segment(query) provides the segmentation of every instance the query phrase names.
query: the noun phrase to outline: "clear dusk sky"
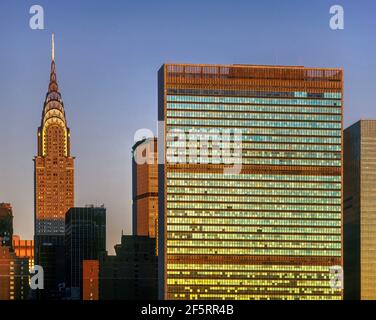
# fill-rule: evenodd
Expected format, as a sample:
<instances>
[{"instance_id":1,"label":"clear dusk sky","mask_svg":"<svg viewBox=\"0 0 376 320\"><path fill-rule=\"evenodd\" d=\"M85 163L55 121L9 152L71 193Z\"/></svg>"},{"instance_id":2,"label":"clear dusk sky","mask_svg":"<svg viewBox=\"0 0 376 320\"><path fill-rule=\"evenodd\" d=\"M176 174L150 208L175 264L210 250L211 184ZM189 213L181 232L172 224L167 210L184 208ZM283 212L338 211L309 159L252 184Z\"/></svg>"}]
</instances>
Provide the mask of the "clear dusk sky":
<instances>
[{"instance_id":1,"label":"clear dusk sky","mask_svg":"<svg viewBox=\"0 0 376 320\"><path fill-rule=\"evenodd\" d=\"M157 112L157 71L164 62L301 65L313 67L343 67L345 71L345 127L361 118L375 118L376 66L376 1L304 0L190 0L183 1L147 0L88 0L84 1L74 0L0 0L0 202L10 202L14 209L14 232L27 240L33 237L33 159L37 151L37 129L40 124L43 104L49 80L51 32L55 32L55 55L58 81L71 131L72 154L76 157L76 207L88 204L105 204L107 211L107 248L112 251L113 245L119 242L122 228L126 234L131 232L131 150L135 131L141 128L156 130ZM345 30L332 31L329 26L329 8L336 4L342 5L345 13ZM33 30L29 28L30 8L34 3L44 7L45 30Z\"/></svg>"}]
</instances>

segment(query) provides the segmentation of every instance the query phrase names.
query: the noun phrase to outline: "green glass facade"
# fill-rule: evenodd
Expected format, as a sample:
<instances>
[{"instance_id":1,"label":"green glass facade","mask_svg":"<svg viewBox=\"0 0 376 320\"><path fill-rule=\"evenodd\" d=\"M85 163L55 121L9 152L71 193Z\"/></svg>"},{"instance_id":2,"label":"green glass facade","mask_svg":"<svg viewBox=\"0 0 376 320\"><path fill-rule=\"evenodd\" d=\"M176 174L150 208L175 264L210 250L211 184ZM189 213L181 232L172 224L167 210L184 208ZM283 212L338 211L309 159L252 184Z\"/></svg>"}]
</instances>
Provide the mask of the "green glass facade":
<instances>
[{"instance_id":1,"label":"green glass facade","mask_svg":"<svg viewBox=\"0 0 376 320\"><path fill-rule=\"evenodd\" d=\"M193 65L164 65L159 72L159 120L164 122L164 165L160 166L160 235L160 255L163 269L160 275L161 298L177 299L342 299L340 284L331 287L331 266L342 266L342 114L343 107L342 74L341 69L311 69L295 67L221 66ZM199 143L177 141L169 138L169 131L182 130L189 141L211 136L205 144L210 154L191 159L192 148L200 147ZM237 173L224 173L224 169L231 159L226 153L220 153L224 149L240 150L241 171ZM186 156L186 163L170 164L168 156L171 147ZM240 137L228 133L235 129L241 132ZM215 152L222 156L219 161L214 161Z\"/></svg>"}]
</instances>

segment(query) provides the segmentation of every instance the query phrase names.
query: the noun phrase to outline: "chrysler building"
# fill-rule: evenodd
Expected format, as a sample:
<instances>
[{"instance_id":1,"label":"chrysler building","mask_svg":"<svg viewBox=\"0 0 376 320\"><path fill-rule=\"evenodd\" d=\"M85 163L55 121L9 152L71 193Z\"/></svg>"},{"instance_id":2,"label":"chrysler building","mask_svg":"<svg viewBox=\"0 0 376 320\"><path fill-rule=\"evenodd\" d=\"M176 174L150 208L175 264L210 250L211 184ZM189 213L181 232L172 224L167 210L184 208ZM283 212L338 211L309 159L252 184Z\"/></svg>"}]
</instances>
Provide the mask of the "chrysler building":
<instances>
[{"instance_id":1,"label":"chrysler building","mask_svg":"<svg viewBox=\"0 0 376 320\"><path fill-rule=\"evenodd\" d=\"M52 47L50 79L48 89L44 103L41 125L38 129L38 155L34 158L35 168L35 236L51 236L64 234L65 219L65 215L69 208L74 207L74 158L70 153L70 131L67 125L63 101L59 89L56 77L55 62L54 35L52 35Z\"/></svg>"}]
</instances>

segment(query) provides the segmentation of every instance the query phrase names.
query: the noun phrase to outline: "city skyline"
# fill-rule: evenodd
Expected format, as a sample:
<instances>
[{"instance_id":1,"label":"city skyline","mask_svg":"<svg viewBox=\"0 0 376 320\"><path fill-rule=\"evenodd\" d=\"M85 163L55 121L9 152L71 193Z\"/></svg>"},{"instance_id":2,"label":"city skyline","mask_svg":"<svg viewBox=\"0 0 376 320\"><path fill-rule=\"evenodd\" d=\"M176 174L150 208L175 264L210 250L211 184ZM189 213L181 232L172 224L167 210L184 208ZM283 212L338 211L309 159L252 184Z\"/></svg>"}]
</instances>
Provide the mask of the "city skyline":
<instances>
[{"instance_id":1,"label":"city skyline","mask_svg":"<svg viewBox=\"0 0 376 320\"><path fill-rule=\"evenodd\" d=\"M82 19L77 10L83 5L67 1L71 9L59 18L56 12L61 12L61 3L51 4L41 1L46 11L46 31L31 31L25 23L15 25L11 32L5 32L5 24L23 19L29 7L5 1L2 5L9 15L0 22L5 49L0 55L4 72L0 76L2 88L1 114L4 123L1 129L0 142L6 152L0 160L1 196L0 202L10 202L13 207L15 233L20 234L23 239L33 239L33 198L32 159L36 149L35 128L39 125L40 107L46 86L49 63L49 38L52 31L56 32L59 81L65 100L69 125L72 129L74 142L72 154L77 156L77 205L104 203L108 210L108 250L112 250L114 244L118 242L122 229L130 235L132 227L131 190L131 154L134 132L141 128L149 128L156 132L157 111L156 86L156 72L162 63L171 60L179 62L203 62L293 65L297 64L314 67L337 66L345 68L345 128L360 118L374 118L376 113L372 108L372 87L375 83L371 76L376 67L371 57L375 46L365 39L371 39L373 21L369 13L375 5L369 1L365 7L357 7L347 1L343 1L346 12L346 26L344 31L333 31L328 27L330 1L307 5L292 1L284 6L274 1L268 1L282 9L284 20L262 22L256 15L269 10L259 4L247 5L243 3L228 13L233 24L221 25L220 21L206 16L210 11L210 1L202 6L197 25L189 32L184 29L189 19L196 16L196 12L188 6L172 4L160 18L151 16L152 10L163 11L154 4L144 12L136 5L108 4L103 14L104 22L98 24L100 14L95 4ZM142 28L136 18L146 19L151 17L155 25L167 20L168 14L179 8L186 9L187 14L180 23L174 15L170 22L179 28L172 38L176 48L169 43L164 50L156 44L172 32L168 23L154 30ZM287 37L277 26L293 15L297 18L287 25L298 32ZM258 24L264 28L266 36L274 40L274 45L269 44L251 29ZM227 4L219 2L215 10L221 19L226 17ZM221 51L221 40L234 45L228 49ZM283 34L288 42L285 47L278 38ZM112 31L110 38L105 39L104 35L108 30ZM368 22L359 23L359 14ZM298 10L288 13L294 4ZM77 24L83 22L85 28L79 29ZM197 43L197 47L189 46L190 52L187 44ZM316 15L320 18L316 21L311 17ZM222 34L214 29L219 26ZM116 11L122 12L125 20ZM273 20L275 13L269 12ZM109 20L115 14L114 22ZM243 13L247 9L250 16ZM144 41L139 41L138 33ZM150 50L154 45L158 50ZM238 43L243 36L244 42ZM202 33L198 31L205 26ZM245 32L241 27L247 27Z\"/></svg>"}]
</instances>

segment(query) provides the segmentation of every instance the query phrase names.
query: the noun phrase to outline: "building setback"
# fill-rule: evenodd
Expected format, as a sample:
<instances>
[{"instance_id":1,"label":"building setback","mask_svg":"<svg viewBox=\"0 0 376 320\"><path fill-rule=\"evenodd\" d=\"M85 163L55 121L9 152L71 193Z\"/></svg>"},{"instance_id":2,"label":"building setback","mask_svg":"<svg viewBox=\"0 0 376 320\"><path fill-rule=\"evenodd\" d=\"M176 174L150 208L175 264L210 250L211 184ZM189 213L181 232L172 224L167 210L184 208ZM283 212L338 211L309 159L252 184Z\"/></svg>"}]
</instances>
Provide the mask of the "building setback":
<instances>
[{"instance_id":1,"label":"building setback","mask_svg":"<svg viewBox=\"0 0 376 320\"><path fill-rule=\"evenodd\" d=\"M345 299L354 300L376 300L376 200L375 196L376 190L376 120L361 120L344 130L344 271Z\"/></svg>"},{"instance_id":2,"label":"building setback","mask_svg":"<svg viewBox=\"0 0 376 320\"><path fill-rule=\"evenodd\" d=\"M342 266L342 125L343 103L343 73L341 69L330 69L278 66L166 64L159 71L159 97L158 120L164 124L158 147L160 157L159 186L159 297L170 299L342 299L341 281L333 281L332 270ZM193 156L197 150L204 151L197 158Z\"/></svg>"},{"instance_id":3,"label":"building setback","mask_svg":"<svg viewBox=\"0 0 376 320\"><path fill-rule=\"evenodd\" d=\"M66 285L68 289L68 297L72 299L81 299L83 296L83 290L82 286L83 280L83 260L97 260L100 254L106 250L106 209L103 207L93 207L76 208L72 208L67 212L65 222L65 236L66 272Z\"/></svg>"}]
</instances>

